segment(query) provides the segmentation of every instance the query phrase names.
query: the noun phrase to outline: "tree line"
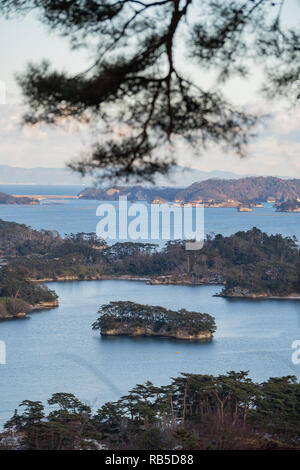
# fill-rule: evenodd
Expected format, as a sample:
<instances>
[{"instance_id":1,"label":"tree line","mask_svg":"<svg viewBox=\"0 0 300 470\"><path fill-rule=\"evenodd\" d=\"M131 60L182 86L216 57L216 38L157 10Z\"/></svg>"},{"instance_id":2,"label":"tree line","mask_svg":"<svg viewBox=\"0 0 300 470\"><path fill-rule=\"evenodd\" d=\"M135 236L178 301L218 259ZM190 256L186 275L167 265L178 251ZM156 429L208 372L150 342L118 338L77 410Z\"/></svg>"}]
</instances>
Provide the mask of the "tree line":
<instances>
[{"instance_id":1,"label":"tree line","mask_svg":"<svg viewBox=\"0 0 300 470\"><path fill-rule=\"evenodd\" d=\"M207 282L224 284L223 294L226 295L239 288L252 293L283 296L300 292L300 262L298 240L294 237L285 237L280 234L269 235L256 228L246 231L240 231L230 236L215 234L208 235L201 250L192 252L186 251L184 241L178 240L168 242L161 250L155 244L126 242L109 245L103 240L96 238L95 234L72 234L62 238L58 234L44 231L34 231L18 223L7 227L15 232L12 237L5 235L0 226L0 249L5 250L10 269L22 269L28 278L39 279L57 279L67 277L78 279L100 279L104 276L117 276L124 275L154 278L164 277L164 283L168 278L173 282L203 283ZM8 223L1 221L4 228Z\"/></svg>"},{"instance_id":2,"label":"tree line","mask_svg":"<svg viewBox=\"0 0 300 470\"><path fill-rule=\"evenodd\" d=\"M185 373L173 379L169 385L155 386L150 380L143 384L138 384L116 402L106 402L94 414L88 405L82 402L70 393L56 393L48 400L47 413L43 404L39 401L24 400L5 426L6 432L3 436L19 436L19 445L26 449L94 449L103 446L108 449L142 449L149 450L180 449L208 449L212 450L235 449L299 449L300 427L300 385L294 376L271 378L261 383L254 382L245 371L237 372L231 371L217 376Z\"/></svg>"}]
</instances>

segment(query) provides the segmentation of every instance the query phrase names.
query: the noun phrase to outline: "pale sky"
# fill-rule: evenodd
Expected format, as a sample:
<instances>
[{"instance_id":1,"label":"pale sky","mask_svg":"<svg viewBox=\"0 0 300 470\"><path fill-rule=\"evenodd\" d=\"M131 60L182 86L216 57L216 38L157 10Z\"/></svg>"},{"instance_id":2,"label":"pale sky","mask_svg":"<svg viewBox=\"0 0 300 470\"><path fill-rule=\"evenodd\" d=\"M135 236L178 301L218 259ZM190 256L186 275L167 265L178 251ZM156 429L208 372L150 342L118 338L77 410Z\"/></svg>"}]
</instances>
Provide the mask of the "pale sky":
<instances>
[{"instance_id":1,"label":"pale sky","mask_svg":"<svg viewBox=\"0 0 300 470\"><path fill-rule=\"evenodd\" d=\"M44 58L50 59L56 68L74 72L83 70L92 62L87 53L70 51L67 40L57 37L37 21L33 14L24 19L11 21L0 19L0 39L2 46L0 52L0 61L1 65L0 80L4 82L6 87L6 104L0 104L0 164L27 167L62 167L69 161L80 154L88 146L89 138L86 129L73 125L62 128L49 129L46 125L32 128L22 128L20 121L23 110L20 93L14 78L16 72L21 72L29 61L38 62ZM265 103L257 92L260 77L259 71L255 71L249 82L238 80L231 81L226 88L226 94L234 103L263 113L267 112L273 115L265 124L255 141L250 145L247 158L241 159L231 153L226 154L219 148L211 148L201 151L199 156L195 157L189 149L179 147L177 153L180 164L206 171L213 170L224 170L244 174L253 174L300 177L300 107L289 108L283 103ZM298 0L289 0L285 15L287 19L293 18L295 7L300 13Z\"/></svg>"}]
</instances>

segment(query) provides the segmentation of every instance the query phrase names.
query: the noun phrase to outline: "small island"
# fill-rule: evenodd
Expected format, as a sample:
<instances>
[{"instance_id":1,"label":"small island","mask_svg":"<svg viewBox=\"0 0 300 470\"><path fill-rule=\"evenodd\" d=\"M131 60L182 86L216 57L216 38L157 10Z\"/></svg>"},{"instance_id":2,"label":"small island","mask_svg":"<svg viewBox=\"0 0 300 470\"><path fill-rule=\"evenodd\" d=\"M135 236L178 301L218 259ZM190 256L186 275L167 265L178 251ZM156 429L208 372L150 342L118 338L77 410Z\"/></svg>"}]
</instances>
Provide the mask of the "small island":
<instances>
[{"instance_id":1,"label":"small island","mask_svg":"<svg viewBox=\"0 0 300 470\"><path fill-rule=\"evenodd\" d=\"M206 313L191 312L184 309L176 311L169 310L159 306L155 306L143 305L127 301L112 302L102 305L98 312L100 316L92 326L95 331L99 329L102 336L127 336L136 337L140 336L168 338L206 342L212 341L216 327L214 317Z\"/></svg>"},{"instance_id":2,"label":"small island","mask_svg":"<svg viewBox=\"0 0 300 470\"><path fill-rule=\"evenodd\" d=\"M296 199L298 200L290 200L279 203L275 205L276 209L276 212L290 212L295 213L300 212L300 199Z\"/></svg>"}]
</instances>

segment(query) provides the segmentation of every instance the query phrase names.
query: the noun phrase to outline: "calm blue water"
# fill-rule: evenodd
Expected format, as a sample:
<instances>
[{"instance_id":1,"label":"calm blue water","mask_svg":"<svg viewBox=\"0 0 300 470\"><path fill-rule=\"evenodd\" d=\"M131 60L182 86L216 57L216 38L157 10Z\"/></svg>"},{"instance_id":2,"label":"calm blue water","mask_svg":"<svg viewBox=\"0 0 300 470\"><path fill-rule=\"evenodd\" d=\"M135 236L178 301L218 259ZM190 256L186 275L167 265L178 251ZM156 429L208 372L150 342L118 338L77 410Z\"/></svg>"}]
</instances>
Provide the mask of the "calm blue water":
<instances>
[{"instance_id":1,"label":"calm blue water","mask_svg":"<svg viewBox=\"0 0 300 470\"><path fill-rule=\"evenodd\" d=\"M58 201L54 199L42 201L41 205L0 205L0 218L29 225L36 229L58 230L62 235L79 232L95 232L97 224L100 219L95 214L100 201L90 200L68 200ZM240 213L235 209L213 208L205 209L205 233L221 233L225 235L229 235L239 230L247 230L255 226L270 234L280 233L286 236L296 235L300 241L300 213L276 213L271 204L265 204L264 208L254 208L253 213ZM81 188L72 186L51 186L47 187L33 186L0 186L0 190L12 194L42 194L59 195L64 194L77 195Z\"/></svg>"},{"instance_id":2,"label":"calm blue water","mask_svg":"<svg viewBox=\"0 0 300 470\"><path fill-rule=\"evenodd\" d=\"M23 399L40 400L45 401L52 393L60 391L72 392L95 408L103 402L116 399L131 387L148 379L157 384L167 384L170 378L184 372L220 374L232 370L249 370L253 378L260 381L272 376L297 375L300 379L300 366L293 365L291 344L296 339L300 339L300 301L265 301L229 300L212 296L221 288L217 286L149 286L142 282L132 281L106 281L51 283L50 287L55 289L60 298L60 308L32 314L30 319L0 323L0 338L6 342L7 352L7 365L0 365L1 382L0 389L0 424L4 422ZM192 343L163 339L102 338L90 327L97 317L97 310L100 305L112 300L127 300L163 306L176 309L183 308L210 313L215 316L218 328L213 342L208 344Z\"/></svg>"},{"instance_id":3,"label":"calm blue water","mask_svg":"<svg viewBox=\"0 0 300 470\"><path fill-rule=\"evenodd\" d=\"M0 427L12 414L15 407L24 399L40 400L45 401L52 393L60 391L72 392L95 408L108 400L115 400L131 387L148 379L157 384L164 384L181 372L209 373L217 374L232 370L249 370L252 377L260 381L272 376L295 375L300 379L300 366L292 364L292 342L300 338L300 301L263 301L229 300L212 296L221 289L217 286L147 286L143 282L127 281L91 281L80 282L52 283L48 285L60 295L60 308L32 314L30 319L0 323L0 340L5 341L7 350L7 365L0 365ZM99 333L92 330L91 325L97 316L96 312L100 305L112 300L128 300L177 309L181 308L210 313L215 316L218 328L213 342L208 344L190 343L159 339L100 338ZM61 234L82 231L95 231L97 222L96 211L99 201L67 200L54 205L49 201L38 206L22 206L0 205L0 218L24 223L38 229L42 228L59 230ZM270 204L261 209L254 209L253 213L239 213L234 209L205 209L205 231L219 233L226 235L256 226L269 233L281 233L285 235L296 235L300 241L300 214L276 214ZM29 186L20 188L18 194L76 194L81 188L52 187L47 188ZM0 190L16 194L18 188L0 186Z\"/></svg>"}]
</instances>

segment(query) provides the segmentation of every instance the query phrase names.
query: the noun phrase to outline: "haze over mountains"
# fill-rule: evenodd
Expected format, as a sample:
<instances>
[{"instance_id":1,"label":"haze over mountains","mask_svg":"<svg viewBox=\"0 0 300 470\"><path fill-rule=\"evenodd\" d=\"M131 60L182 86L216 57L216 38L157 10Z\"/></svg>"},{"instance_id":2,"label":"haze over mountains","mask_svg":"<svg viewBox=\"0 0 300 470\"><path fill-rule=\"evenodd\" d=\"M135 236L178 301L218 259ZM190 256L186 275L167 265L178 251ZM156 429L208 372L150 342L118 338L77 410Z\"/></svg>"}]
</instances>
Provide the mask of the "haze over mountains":
<instances>
[{"instance_id":1,"label":"haze over mountains","mask_svg":"<svg viewBox=\"0 0 300 470\"><path fill-rule=\"evenodd\" d=\"M7 165L0 165L0 184L27 185L89 185L93 185L93 179L89 177L82 178L77 174L66 168L45 168L41 167L33 168L27 168L15 167ZM181 166L175 166L169 176L158 175L156 179L156 185L163 186L168 186L187 187L195 182L213 178L232 179L237 179L243 176L232 172L222 171L202 171Z\"/></svg>"},{"instance_id":2,"label":"haze over mountains","mask_svg":"<svg viewBox=\"0 0 300 470\"><path fill-rule=\"evenodd\" d=\"M42 168L44 167L30 168L14 167L6 165L0 165L0 184L25 185L74 185L93 184L92 178L85 178L83 179L72 171L65 168Z\"/></svg>"}]
</instances>

